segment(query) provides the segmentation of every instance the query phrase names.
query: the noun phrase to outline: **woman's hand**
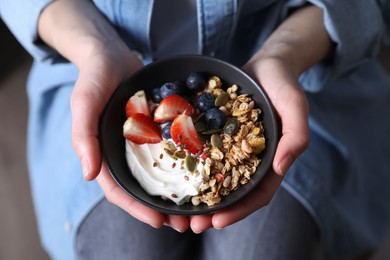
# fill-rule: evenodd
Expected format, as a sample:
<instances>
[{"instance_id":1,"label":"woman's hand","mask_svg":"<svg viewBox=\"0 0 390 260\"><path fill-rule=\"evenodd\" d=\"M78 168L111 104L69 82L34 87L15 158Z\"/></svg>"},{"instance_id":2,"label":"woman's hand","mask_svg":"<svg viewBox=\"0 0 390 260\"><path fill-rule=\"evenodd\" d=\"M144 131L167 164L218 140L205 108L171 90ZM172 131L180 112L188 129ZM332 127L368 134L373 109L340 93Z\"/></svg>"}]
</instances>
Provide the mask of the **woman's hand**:
<instances>
[{"instance_id":1,"label":"woman's hand","mask_svg":"<svg viewBox=\"0 0 390 260\"><path fill-rule=\"evenodd\" d=\"M154 227L161 227L164 223L171 226L176 230L185 231L189 225L189 219L185 217L167 216L145 206L136 201L120 189L109 173L107 167L102 161L98 137L98 125L100 116L104 108L114 91L121 82L143 66L142 62L129 50L106 19L96 8L91 1L79 0L57 0L45 8L39 19L38 29L41 39L78 67L79 71L79 77L75 85L71 99L72 125L72 137L73 145L81 161L84 178L89 181L96 178L107 199L140 220Z\"/></svg>"},{"instance_id":2,"label":"woman's hand","mask_svg":"<svg viewBox=\"0 0 390 260\"><path fill-rule=\"evenodd\" d=\"M281 123L281 136L273 162L273 166L262 181L258 188L241 201L229 208L211 215L191 217L191 229L198 233L212 227L217 228L222 228L234 223L246 217L255 211L268 204L282 181L284 175L297 157L305 150L309 143L308 108L306 97L298 81L300 74L326 56L330 50L331 44L323 24L322 11L315 6L308 6L296 11L271 35L262 48L248 62L243 68L248 73L264 88L273 104Z\"/></svg>"},{"instance_id":3,"label":"woman's hand","mask_svg":"<svg viewBox=\"0 0 390 260\"><path fill-rule=\"evenodd\" d=\"M285 62L271 57L258 57L245 65L244 69L263 86L273 103L276 111L280 118L282 127L282 135L279 141L272 168L265 176L258 188L248 195L242 200L226 210L220 211L213 215L193 217L191 223L191 227L195 232L199 232L211 227L220 228L227 226L244 218L255 211L269 203L280 184L284 175L294 159L298 157L304 150L308 144L309 139L308 122L308 109L306 100L303 92L298 83L297 77Z\"/></svg>"}]
</instances>

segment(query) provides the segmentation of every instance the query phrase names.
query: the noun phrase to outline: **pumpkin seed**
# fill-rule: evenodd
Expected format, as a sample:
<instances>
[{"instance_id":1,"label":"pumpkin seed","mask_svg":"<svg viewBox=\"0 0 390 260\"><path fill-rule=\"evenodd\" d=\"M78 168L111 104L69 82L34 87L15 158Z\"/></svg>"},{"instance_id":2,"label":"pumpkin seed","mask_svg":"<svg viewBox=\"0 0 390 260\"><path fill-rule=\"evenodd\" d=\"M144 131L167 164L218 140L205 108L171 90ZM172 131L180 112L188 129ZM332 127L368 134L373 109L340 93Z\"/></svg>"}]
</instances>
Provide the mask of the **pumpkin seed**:
<instances>
[{"instance_id":1,"label":"pumpkin seed","mask_svg":"<svg viewBox=\"0 0 390 260\"><path fill-rule=\"evenodd\" d=\"M223 130L219 128L215 129L210 129L202 132L202 134L207 135L209 135L221 132Z\"/></svg>"},{"instance_id":2,"label":"pumpkin seed","mask_svg":"<svg viewBox=\"0 0 390 260\"><path fill-rule=\"evenodd\" d=\"M193 121L195 123L202 119L204 115L204 113L200 113Z\"/></svg>"},{"instance_id":3,"label":"pumpkin seed","mask_svg":"<svg viewBox=\"0 0 390 260\"><path fill-rule=\"evenodd\" d=\"M224 133L231 135L236 133L239 129L239 124L237 118L233 117L228 119L226 124L225 125L224 129Z\"/></svg>"},{"instance_id":4,"label":"pumpkin seed","mask_svg":"<svg viewBox=\"0 0 390 260\"><path fill-rule=\"evenodd\" d=\"M202 132L206 130L207 130L207 125L205 121L203 120L199 120L194 124L195 126L195 128L197 132Z\"/></svg>"},{"instance_id":5,"label":"pumpkin seed","mask_svg":"<svg viewBox=\"0 0 390 260\"><path fill-rule=\"evenodd\" d=\"M164 150L169 150L173 155L173 153L176 149L176 147L173 142L172 142L168 140L162 140L160 143L161 148Z\"/></svg>"},{"instance_id":6,"label":"pumpkin seed","mask_svg":"<svg viewBox=\"0 0 390 260\"><path fill-rule=\"evenodd\" d=\"M210 140L212 146L219 149L222 147L222 141L220 135L215 133L216 134L212 134Z\"/></svg>"},{"instance_id":7,"label":"pumpkin seed","mask_svg":"<svg viewBox=\"0 0 390 260\"><path fill-rule=\"evenodd\" d=\"M222 93L216 97L215 101L215 105L216 107L220 107L224 105L229 101L230 95L228 93L224 92Z\"/></svg>"},{"instance_id":8,"label":"pumpkin seed","mask_svg":"<svg viewBox=\"0 0 390 260\"><path fill-rule=\"evenodd\" d=\"M188 155L185 158L185 165L188 171L193 172L195 171L196 167L196 162L194 158L192 156Z\"/></svg>"}]
</instances>

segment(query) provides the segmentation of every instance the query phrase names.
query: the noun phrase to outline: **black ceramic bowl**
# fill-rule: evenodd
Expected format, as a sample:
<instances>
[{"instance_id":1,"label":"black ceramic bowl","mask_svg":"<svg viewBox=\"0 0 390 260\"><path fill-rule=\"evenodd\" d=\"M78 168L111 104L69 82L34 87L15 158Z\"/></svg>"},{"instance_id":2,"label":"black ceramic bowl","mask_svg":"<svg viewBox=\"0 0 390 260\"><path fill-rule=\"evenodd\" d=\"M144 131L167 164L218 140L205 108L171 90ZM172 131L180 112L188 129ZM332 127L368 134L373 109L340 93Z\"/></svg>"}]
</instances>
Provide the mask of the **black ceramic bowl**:
<instances>
[{"instance_id":1,"label":"black ceramic bowl","mask_svg":"<svg viewBox=\"0 0 390 260\"><path fill-rule=\"evenodd\" d=\"M145 205L164 213L179 215L191 215L211 213L220 210L237 202L257 186L271 166L278 140L278 130L276 117L271 103L261 87L245 73L239 69L223 61L208 57L195 55L185 55L157 61L146 66L120 85L111 98L101 118L100 131L100 139L103 156L110 172L120 187L131 196ZM180 206L170 201L165 201L159 197L147 194L132 175L127 164L125 156L125 140L122 133L123 125L126 119L125 112L125 106L128 99L138 90L145 90L148 95L152 89L160 86L166 82L186 79L190 72L205 72L210 75L219 76L226 85L238 84L240 93L249 93L262 111L262 121L265 129L266 149L259 155L262 162L248 183L224 198L221 203L211 206L204 204L193 206L190 202Z\"/></svg>"}]
</instances>

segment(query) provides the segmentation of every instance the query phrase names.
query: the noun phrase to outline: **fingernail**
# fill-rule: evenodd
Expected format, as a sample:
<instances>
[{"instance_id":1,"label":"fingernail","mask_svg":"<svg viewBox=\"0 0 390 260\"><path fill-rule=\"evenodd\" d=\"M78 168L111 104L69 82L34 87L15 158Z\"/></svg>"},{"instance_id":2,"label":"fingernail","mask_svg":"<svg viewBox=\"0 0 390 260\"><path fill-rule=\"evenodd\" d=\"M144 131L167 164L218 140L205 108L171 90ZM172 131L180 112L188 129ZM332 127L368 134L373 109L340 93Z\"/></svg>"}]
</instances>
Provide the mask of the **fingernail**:
<instances>
[{"instance_id":1,"label":"fingernail","mask_svg":"<svg viewBox=\"0 0 390 260\"><path fill-rule=\"evenodd\" d=\"M171 228L180 233L182 233L186 230L182 230L167 223L163 223L165 224L163 225Z\"/></svg>"},{"instance_id":2,"label":"fingernail","mask_svg":"<svg viewBox=\"0 0 390 260\"><path fill-rule=\"evenodd\" d=\"M149 224L152 228L159 229L160 227L156 225L152 224Z\"/></svg>"},{"instance_id":3,"label":"fingernail","mask_svg":"<svg viewBox=\"0 0 390 260\"><path fill-rule=\"evenodd\" d=\"M277 173L282 176L286 173L292 164L293 162L293 157L291 155L287 155L282 161L279 165L278 167L278 171Z\"/></svg>"},{"instance_id":4,"label":"fingernail","mask_svg":"<svg viewBox=\"0 0 390 260\"><path fill-rule=\"evenodd\" d=\"M184 231L178 228L172 227L174 230L180 233L183 233Z\"/></svg>"},{"instance_id":5,"label":"fingernail","mask_svg":"<svg viewBox=\"0 0 390 260\"><path fill-rule=\"evenodd\" d=\"M200 234L204 231L202 230L196 230L192 229L193 233L198 234Z\"/></svg>"},{"instance_id":6,"label":"fingernail","mask_svg":"<svg viewBox=\"0 0 390 260\"><path fill-rule=\"evenodd\" d=\"M90 169L88 160L84 159L83 158L82 165L82 171L84 180L88 181L89 179L88 177L90 173Z\"/></svg>"}]
</instances>

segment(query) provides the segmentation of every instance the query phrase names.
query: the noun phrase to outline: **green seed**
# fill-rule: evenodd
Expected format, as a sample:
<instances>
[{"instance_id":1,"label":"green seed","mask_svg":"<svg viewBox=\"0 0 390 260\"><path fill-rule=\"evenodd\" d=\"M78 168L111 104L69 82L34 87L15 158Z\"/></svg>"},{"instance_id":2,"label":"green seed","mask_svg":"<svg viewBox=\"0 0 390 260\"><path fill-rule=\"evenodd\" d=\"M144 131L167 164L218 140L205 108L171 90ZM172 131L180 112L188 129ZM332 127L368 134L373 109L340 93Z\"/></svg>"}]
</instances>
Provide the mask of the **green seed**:
<instances>
[{"instance_id":1,"label":"green seed","mask_svg":"<svg viewBox=\"0 0 390 260\"><path fill-rule=\"evenodd\" d=\"M165 150L166 149L172 152L170 153L173 154L173 153L176 149L176 147L173 142L172 142L168 140L164 140L160 142L160 144L161 148Z\"/></svg>"},{"instance_id":2,"label":"green seed","mask_svg":"<svg viewBox=\"0 0 390 260\"><path fill-rule=\"evenodd\" d=\"M219 129L210 129L202 132L202 134L207 135L216 134L214 133L219 133L224 129L217 128Z\"/></svg>"},{"instance_id":3,"label":"green seed","mask_svg":"<svg viewBox=\"0 0 390 260\"><path fill-rule=\"evenodd\" d=\"M204 120L200 120L196 122L195 123L195 128L197 132L202 132L206 130L207 129L207 125L205 121Z\"/></svg>"},{"instance_id":4,"label":"green seed","mask_svg":"<svg viewBox=\"0 0 390 260\"><path fill-rule=\"evenodd\" d=\"M192 156L188 155L187 155L185 159L185 165L188 171L193 172L195 171L196 167L196 162L194 158Z\"/></svg>"},{"instance_id":5,"label":"green seed","mask_svg":"<svg viewBox=\"0 0 390 260\"><path fill-rule=\"evenodd\" d=\"M210 140L212 146L219 149L222 147L222 142L221 138L219 134L212 134Z\"/></svg>"},{"instance_id":6,"label":"green seed","mask_svg":"<svg viewBox=\"0 0 390 260\"><path fill-rule=\"evenodd\" d=\"M225 125L224 129L224 133L231 135L231 134L235 134L239 129L239 125L238 121L236 117L233 117L228 119L226 124Z\"/></svg>"},{"instance_id":7,"label":"green seed","mask_svg":"<svg viewBox=\"0 0 390 260\"><path fill-rule=\"evenodd\" d=\"M228 93L224 92L222 93L216 97L215 102L215 106L218 107L225 105L229 100L230 99L230 95Z\"/></svg>"},{"instance_id":8,"label":"green seed","mask_svg":"<svg viewBox=\"0 0 390 260\"><path fill-rule=\"evenodd\" d=\"M168 156L175 160L179 159L175 156L174 152L171 151L171 150L164 148L164 150Z\"/></svg>"},{"instance_id":9,"label":"green seed","mask_svg":"<svg viewBox=\"0 0 390 260\"><path fill-rule=\"evenodd\" d=\"M202 119L204 115L204 113L200 113L193 121L195 123Z\"/></svg>"}]
</instances>

